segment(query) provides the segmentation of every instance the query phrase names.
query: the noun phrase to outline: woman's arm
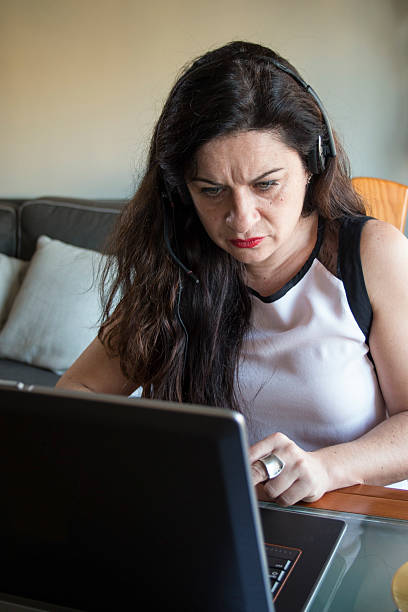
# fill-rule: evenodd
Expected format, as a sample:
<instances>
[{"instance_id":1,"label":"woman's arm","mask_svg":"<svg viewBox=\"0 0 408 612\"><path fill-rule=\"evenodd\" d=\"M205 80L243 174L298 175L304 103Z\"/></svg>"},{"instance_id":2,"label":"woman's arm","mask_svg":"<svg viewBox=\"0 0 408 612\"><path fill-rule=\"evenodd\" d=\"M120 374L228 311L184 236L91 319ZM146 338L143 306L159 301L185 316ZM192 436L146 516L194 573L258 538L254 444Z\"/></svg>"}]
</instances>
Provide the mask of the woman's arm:
<instances>
[{"instance_id":1,"label":"woman's arm","mask_svg":"<svg viewBox=\"0 0 408 612\"><path fill-rule=\"evenodd\" d=\"M122 374L118 357L111 358L107 353L102 343L99 338L95 338L69 369L64 374L59 380L56 385L57 388L113 394L129 395L138 387Z\"/></svg>"},{"instance_id":2,"label":"woman's arm","mask_svg":"<svg viewBox=\"0 0 408 612\"><path fill-rule=\"evenodd\" d=\"M300 500L313 501L322 496L326 491L359 483L383 485L408 478L408 244L408 240L394 227L379 221L369 221L363 229L361 244L361 258L366 285L373 311L373 320L370 336L370 348L387 409L389 418L358 439L350 442L320 449L313 452L305 452L283 434L276 433L251 447L251 458L254 483L259 483L266 479L265 469L258 459L273 451L287 464L282 473L275 479L258 488L261 497L272 499L284 505L290 505Z\"/></svg>"}]
</instances>

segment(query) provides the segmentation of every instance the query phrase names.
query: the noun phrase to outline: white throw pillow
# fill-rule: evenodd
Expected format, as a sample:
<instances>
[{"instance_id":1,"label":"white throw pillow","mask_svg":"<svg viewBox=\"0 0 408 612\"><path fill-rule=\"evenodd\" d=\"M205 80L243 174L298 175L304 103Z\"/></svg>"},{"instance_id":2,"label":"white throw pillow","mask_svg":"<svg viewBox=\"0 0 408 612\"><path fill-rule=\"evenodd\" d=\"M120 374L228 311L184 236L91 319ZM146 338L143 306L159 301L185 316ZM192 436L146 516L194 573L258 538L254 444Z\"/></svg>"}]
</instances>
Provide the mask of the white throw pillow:
<instances>
[{"instance_id":1,"label":"white throw pillow","mask_svg":"<svg viewBox=\"0 0 408 612\"><path fill-rule=\"evenodd\" d=\"M20 287L25 271L29 263L0 253L0 330L6 320L15 297Z\"/></svg>"},{"instance_id":2,"label":"white throw pillow","mask_svg":"<svg viewBox=\"0 0 408 612\"><path fill-rule=\"evenodd\" d=\"M37 247L3 329L0 333L0 356L31 364L61 373L69 367L96 335L101 309L96 278L102 255L94 251L79 248L41 235L38 240Z\"/></svg>"}]
</instances>

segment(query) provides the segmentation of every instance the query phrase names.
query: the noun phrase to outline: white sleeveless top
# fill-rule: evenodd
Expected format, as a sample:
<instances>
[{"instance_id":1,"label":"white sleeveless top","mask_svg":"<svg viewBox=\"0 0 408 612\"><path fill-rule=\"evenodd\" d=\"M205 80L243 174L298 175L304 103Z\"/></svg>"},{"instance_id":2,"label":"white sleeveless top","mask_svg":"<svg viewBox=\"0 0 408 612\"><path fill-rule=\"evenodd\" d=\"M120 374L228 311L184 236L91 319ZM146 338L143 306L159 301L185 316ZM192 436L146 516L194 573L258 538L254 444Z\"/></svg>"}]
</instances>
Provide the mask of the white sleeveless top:
<instances>
[{"instance_id":1,"label":"white sleeveless top","mask_svg":"<svg viewBox=\"0 0 408 612\"><path fill-rule=\"evenodd\" d=\"M370 359L367 341L372 314L364 284L359 253L360 234L366 218L356 220L347 219L340 233L339 258L339 275L345 269L350 277L350 264L354 269L351 281L338 278L326 269L317 258L323 234L321 225L315 249L301 271L277 293L265 299L252 290L251 329L244 342L237 383L237 393L247 424L250 445L276 431L285 433L305 450L312 450L358 438L386 418L386 409L373 364ZM350 295L353 290L353 284L360 285L356 305Z\"/></svg>"},{"instance_id":2,"label":"white sleeveless top","mask_svg":"<svg viewBox=\"0 0 408 612\"><path fill-rule=\"evenodd\" d=\"M247 426L250 445L275 432L282 432L307 451L356 439L387 418L386 408L369 350L369 336L372 318L372 311L365 285L360 256L360 234L368 217L343 218L339 234L339 248L337 277L326 269L317 258L323 238L323 227L320 221L316 245L310 257L298 274L276 293L266 298L252 291L251 328L244 341L236 386L237 395ZM408 489L408 479L388 486Z\"/></svg>"}]
</instances>

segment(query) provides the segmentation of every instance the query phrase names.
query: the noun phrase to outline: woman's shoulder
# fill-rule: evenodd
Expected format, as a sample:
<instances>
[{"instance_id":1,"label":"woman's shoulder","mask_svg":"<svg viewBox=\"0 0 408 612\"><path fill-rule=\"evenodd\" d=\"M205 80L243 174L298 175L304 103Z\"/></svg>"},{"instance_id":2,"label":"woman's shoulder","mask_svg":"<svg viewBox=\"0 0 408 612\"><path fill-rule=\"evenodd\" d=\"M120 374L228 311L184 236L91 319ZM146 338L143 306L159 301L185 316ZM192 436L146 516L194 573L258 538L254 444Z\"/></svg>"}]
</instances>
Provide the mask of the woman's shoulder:
<instances>
[{"instance_id":1,"label":"woman's shoulder","mask_svg":"<svg viewBox=\"0 0 408 612\"><path fill-rule=\"evenodd\" d=\"M395 227L387 222L372 218L365 223L361 236L360 252L365 281L370 298L373 304L389 290L398 285L408 283L408 241L405 235Z\"/></svg>"},{"instance_id":2,"label":"woman's shoulder","mask_svg":"<svg viewBox=\"0 0 408 612\"><path fill-rule=\"evenodd\" d=\"M386 261L398 255L404 256L405 252L408 257L408 241L405 235L393 225L387 222L378 219L367 217L367 221L364 225L361 236L361 249L362 257L374 258L377 264L379 259L382 261Z\"/></svg>"},{"instance_id":3,"label":"woman's shoulder","mask_svg":"<svg viewBox=\"0 0 408 612\"><path fill-rule=\"evenodd\" d=\"M408 273L408 240L398 229L386 222L367 216L361 215L357 216L345 216L331 221L327 220L325 224L325 237L319 259L335 274L335 261L337 261L337 273L340 278L349 276L353 270L361 270L360 263L363 269L365 281L373 278L376 283L388 269L386 268L399 269L404 266Z\"/></svg>"},{"instance_id":4,"label":"woman's shoulder","mask_svg":"<svg viewBox=\"0 0 408 612\"><path fill-rule=\"evenodd\" d=\"M391 224L373 217L359 215L361 216L349 216L343 217L338 221L340 240L346 243L355 242L359 249L362 258L374 258L377 262L378 256L382 260L387 260L389 256L392 258L401 251L402 255L408 248L408 242L406 236L399 230Z\"/></svg>"}]
</instances>

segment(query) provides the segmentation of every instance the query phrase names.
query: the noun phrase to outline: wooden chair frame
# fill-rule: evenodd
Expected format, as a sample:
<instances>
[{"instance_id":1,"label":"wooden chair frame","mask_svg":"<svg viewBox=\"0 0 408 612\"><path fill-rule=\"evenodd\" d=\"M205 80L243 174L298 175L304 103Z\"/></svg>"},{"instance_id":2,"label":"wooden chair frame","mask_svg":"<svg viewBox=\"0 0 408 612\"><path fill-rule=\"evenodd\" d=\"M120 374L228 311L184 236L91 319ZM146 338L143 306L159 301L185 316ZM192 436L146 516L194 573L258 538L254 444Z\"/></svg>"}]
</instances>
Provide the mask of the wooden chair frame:
<instances>
[{"instance_id":1,"label":"wooden chair frame","mask_svg":"<svg viewBox=\"0 0 408 612\"><path fill-rule=\"evenodd\" d=\"M362 196L367 206L367 214L390 223L397 227L400 231L404 232L408 209L408 186L393 181L371 177L354 177L351 181L356 192Z\"/></svg>"}]
</instances>

